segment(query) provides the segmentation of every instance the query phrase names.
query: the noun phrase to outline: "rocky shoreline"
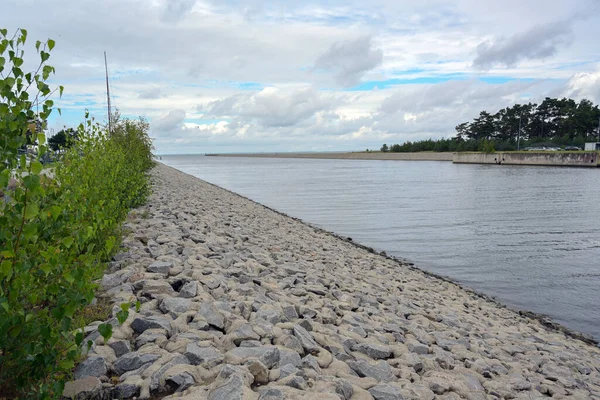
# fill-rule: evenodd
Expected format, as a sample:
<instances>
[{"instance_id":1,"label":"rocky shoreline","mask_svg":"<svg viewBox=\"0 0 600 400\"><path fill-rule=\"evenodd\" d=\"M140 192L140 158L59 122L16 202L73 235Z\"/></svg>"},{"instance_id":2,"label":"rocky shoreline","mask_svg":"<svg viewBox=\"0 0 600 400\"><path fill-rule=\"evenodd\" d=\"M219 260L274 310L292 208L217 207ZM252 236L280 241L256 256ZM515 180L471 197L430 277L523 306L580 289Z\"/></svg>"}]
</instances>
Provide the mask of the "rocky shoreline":
<instances>
[{"instance_id":1,"label":"rocky shoreline","mask_svg":"<svg viewBox=\"0 0 600 400\"><path fill-rule=\"evenodd\" d=\"M94 344L86 359L75 370L76 381L67 383L64 396L74 398L256 399L261 400L292 399L473 399L600 398L600 349L541 317L537 318L505 308L479 294L419 270L406 263L316 228L159 163L153 171L154 192L147 205L135 211L125 226L124 251L117 255L100 283L116 314L123 302L142 303L138 313L134 309L121 327L113 318L114 335L106 344L93 323L85 329Z\"/></svg>"}]
</instances>

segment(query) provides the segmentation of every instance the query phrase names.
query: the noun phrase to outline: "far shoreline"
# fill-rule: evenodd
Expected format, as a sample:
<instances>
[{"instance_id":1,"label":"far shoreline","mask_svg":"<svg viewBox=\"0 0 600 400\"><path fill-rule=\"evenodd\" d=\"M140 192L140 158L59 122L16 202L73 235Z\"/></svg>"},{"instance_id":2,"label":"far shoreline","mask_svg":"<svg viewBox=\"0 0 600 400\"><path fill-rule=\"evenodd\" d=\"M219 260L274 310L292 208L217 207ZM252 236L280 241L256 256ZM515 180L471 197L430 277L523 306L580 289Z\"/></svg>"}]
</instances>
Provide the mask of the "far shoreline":
<instances>
[{"instance_id":1,"label":"far shoreline","mask_svg":"<svg viewBox=\"0 0 600 400\"><path fill-rule=\"evenodd\" d=\"M453 152L426 152L400 153L371 151L367 152L362 152L299 152L251 153L232 153L206 154L206 156L217 157L243 157L266 158L293 158L316 159L337 159L360 160L389 160L412 161L444 161L453 162Z\"/></svg>"}]
</instances>

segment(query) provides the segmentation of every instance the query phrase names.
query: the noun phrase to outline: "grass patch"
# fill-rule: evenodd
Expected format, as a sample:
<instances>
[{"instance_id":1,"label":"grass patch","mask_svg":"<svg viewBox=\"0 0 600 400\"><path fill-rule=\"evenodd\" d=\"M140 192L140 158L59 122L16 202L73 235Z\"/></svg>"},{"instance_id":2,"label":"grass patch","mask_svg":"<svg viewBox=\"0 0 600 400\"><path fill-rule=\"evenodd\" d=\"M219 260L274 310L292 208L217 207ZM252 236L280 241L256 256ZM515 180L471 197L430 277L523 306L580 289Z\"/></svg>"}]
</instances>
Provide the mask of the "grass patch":
<instances>
[{"instance_id":1,"label":"grass patch","mask_svg":"<svg viewBox=\"0 0 600 400\"><path fill-rule=\"evenodd\" d=\"M82 308L76 315L77 321L80 322L79 326L86 326L95 321L104 321L108 320L111 316L112 309L112 305L109 300L107 296L99 296L95 298L97 299L96 304L87 306Z\"/></svg>"}]
</instances>

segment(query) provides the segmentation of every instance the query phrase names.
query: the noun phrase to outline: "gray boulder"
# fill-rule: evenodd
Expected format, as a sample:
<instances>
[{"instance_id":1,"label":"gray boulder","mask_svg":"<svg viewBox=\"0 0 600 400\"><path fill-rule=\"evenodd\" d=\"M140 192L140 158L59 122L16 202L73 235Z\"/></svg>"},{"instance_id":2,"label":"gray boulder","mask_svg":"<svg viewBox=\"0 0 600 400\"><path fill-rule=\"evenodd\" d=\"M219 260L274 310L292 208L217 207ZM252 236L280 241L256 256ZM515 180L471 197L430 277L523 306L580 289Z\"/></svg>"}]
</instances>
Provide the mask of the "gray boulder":
<instances>
[{"instance_id":1,"label":"gray boulder","mask_svg":"<svg viewBox=\"0 0 600 400\"><path fill-rule=\"evenodd\" d=\"M199 365L206 362L212 366L222 362L223 358L223 354L214 347L201 347L194 343L189 343L186 347L186 351L184 354L192 365Z\"/></svg>"},{"instance_id":2,"label":"gray boulder","mask_svg":"<svg viewBox=\"0 0 600 400\"><path fill-rule=\"evenodd\" d=\"M177 314L182 313L188 311L191 305L191 300L184 298L173 297L169 297L162 300L160 304L159 309L164 313L172 313Z\"/></svg>"},{"instance_id":3,"label":"gray boulder","mask_svg":"<svg viewBox=\"0 0 600 400\"><path fill-rule=\"evenodd\" d=\"M223 316L214 305L210 303L205 302L202 303L198 314L203 317L206 322L210 325L220 330L224 330L224 318Z\"/></svg>"},{"instance_id":4,"label":"gray boulder","mask_svg":"<svg viewBox=\"0 0 600 400\"><path fill-rule=\"evenodd\" d=\"M225 356L227 361L233 363L242 364L250 358L257 358L266 365L269 369L274 367L279 361L280 357L279 348L272 346L266 346L262 347L238 347L227 352Z\"/></svg>"},{"instance_id":5,"label":"gray boulder","mask_svg":"<svg viewBox=\"0 0 600 400\"><path fill-rule=\"evenodd\" d=\"M186 372L182 372L178 374L171 377L166 380L166 384L171 390L175 390L175 392L179 392L183 391L192 386L195 382L193 376Z\"/></svg>"},{"instance_id":6,"label":"gray boulder","mask_svg":"<svg viewBox=\"0 0 600 400\"><path fill-rule=\"evenodd\" d=\"M214 388L210 391L208 395L207 400L243 400L244 382L242 378L238 375L231 375L224 383Z\"/></svg>"},{"instance_id":7,"label":"gray boulder","mask_svg":"<svg viewBox=\"0 0 600 400\"><path fill-rule=\"evenodd\" d=\"M353 346L353 350L360 352L374 359L386 359L391 357L392 353L391 349L389 347L381 345L368 343L361 343Z\"/></svg>"},{"instance_id":8,"label":"gray boulder","mask_svg":"<svg viewBox=\"0 0 600 400\"><path fill-rule=\"evenodd\" d=\"M87 376L87 377L73 381L66 382L64 388L63 393L63 397L74 399L87 396L100 390L102 386L101 381L97 377Z\"/></svg>"},{"instance_id":9,"label":"gray boulder","mask_svg":"<svg viewBox=\"0 0 600 400\"><path fill-rule=\"evenodd\" d=\"M196 296L198 292L198 283L195 281L185 283L179 292L179 296L185 298L192 298Z\"/></svg>"},{"instance_id":10,"label":"gray boulder","mask_svg":"<svg viewBox=\"0 0 600 400\"><path fill-rule=\"evenodd\" d=\"M281 390L276 388L268 388L266 389L261 391L260 394L259 400L285 400L286 398Z\"/></svg>"},{"instance_id":11,"label":"gray boulder","mask_svg":"<svg viewBox=\"0 0 600 400\"><path fill-rule=\"evenodd\" d=\"M173 359L162 366L159 370L152 374L150 382L150 390L153 391L159 389L161 380L167 370L176 365L186 365L190 364L189 360L183 355L176 355Z\"/></svg>"},{"instance_id":12,"label":"gray boulder","mask_svg":"<svg viewBox=\"0 0 600 400\"><path fill-rule=\"evenodd\" d=\"M389 364L383 360L375 363L370 363L365 360L360 359L355 361L346 361L347 365L353 370L361 377L370 377L375 379L378 381L388 382L394 380L394 375Z\"/></svg>"},{"instance_id":13,"label":"gray boulder","mask_svg":"<svg viewBox=\"0 0 600 400\"><path fill-rule=\"evenodd\" d=\"M106 374L107 372L106 362L104 358L99 356L91 355L86 359L82 362L75 368L74 375L75 381L89 376L94 377L99 377Z\"/></svg>"},{"instance_id":14,"label":"gray boulder","mask_svg":"<svg viewBox=\"0 0 600 400\"><path fill-rule=\"evenodd\" d=\"M147 329L161 328L166 329L169 335L172 333L171 321L165 317L155 316L146 317L144 316L140 316L135 318L131 325L132 329L139 334L143 333Z\"/></svg>"},{"instance_id":15,"label":"gray boulder","mask_svg":"<svg viewBox=\"0 0 600 400\"><path fill-rule=\"evenodd\" d=\"M130 341L120 340L112 342L107 345L112 348L115 353L115 355L117 358L123 355L124 354L131 352L131 346L129 342Z\"/></svg>"},{"instance_id":16,"label":"gray boulder","mask_svg":"<svg viewBox=\"0 0 600 400\"><path fill-rule=\"evenodd\" d=\"M146 268L147 272L155 273L168 274L170 269L174 266L172 262L159 261L155 261Z\"/></svg>"},{"instance_id":17,"label":"gray boulder","mask_svg":"<svg viewBox=\"0 0 600 400\"><path fill-rule=\"evenodd\" d=\"M153 362L160 358L160 355L150 354L141 354L137 352L132 352L123 355L116 360L113 366L114 369L119 376L126 372L137 369L147 363Z\"/></svg>"},{"instance_id":18,"label":"gray boulder","mask_svg":"<svg viewBox=\"0 0 600 400\"><path fill-rule=\"evenodd\" d=\"M300 341L300 343L306 352L311 354L319 352L319 346L308 331L299 325L295 325L293 329L294 336Z\"/></svg>"},{"instance_id":19,"label":"gray boulder","mask_svg":"<svg viewBox=\"0 0 600 400\"><path fill-rule=\"evenodd\" d=\"M291 365L297 367L301 365L302 361L300 355L296 352L292 350L284 349L279 349L280 355L279 364L280 368L286 365Z\"/></svg>"},{"instance_id":20,"label":"gray boulder","mask_svg":"<svg viewBox=\"0 0 600 400\"><path fill-rule=\"evenodd\" d=\"M395 387L388 385L384 384L380 384L369 389L368 392L372 395L375 400L402 400L404 399L399 390Z\"/></svg>"},{"instance_id":21,"label":"gray boulder","mask_svg":"<svg viewBox=\"0 0 600 400\"><path fill-rule=\"evenodd\" d=\"M140 391L141 387L135 384L127 383L121 383L114 388L112 392L112 398L119 399L128 399L134 397L139 396Z\"/></svg>"}]
</instances>

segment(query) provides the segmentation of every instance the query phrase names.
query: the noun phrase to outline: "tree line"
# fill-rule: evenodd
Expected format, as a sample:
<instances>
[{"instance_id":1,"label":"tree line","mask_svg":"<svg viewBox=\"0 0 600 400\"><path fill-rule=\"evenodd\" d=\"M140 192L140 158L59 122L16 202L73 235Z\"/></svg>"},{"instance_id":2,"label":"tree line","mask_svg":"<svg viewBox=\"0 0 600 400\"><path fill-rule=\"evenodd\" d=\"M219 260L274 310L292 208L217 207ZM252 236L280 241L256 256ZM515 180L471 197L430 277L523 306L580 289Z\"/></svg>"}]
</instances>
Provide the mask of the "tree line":
<instances>
[{"instance_id":1,"label":"tree line","mask_svg":"<svg viewBox=\"0 0 600 400\"><path fill-rule=\"evenodd\" d=\"M455 127L456 136L452 138L436 140L431 139L390 145L384 144L381 148L381 152L409 152L432 151L438 152L451 151L486 151L492 149L506 151L515 150L533 145L560 147L569 146L583 147L585 142L598 140L600 121L600 108L589 100L583 99L578 103L572 99L564 98L560 99L546 97L542 103L515 104L511 107L504 108L493 114L486 111L481 111L478 117L469 122L461 123Z\"/></svg>"}]
</instances>

